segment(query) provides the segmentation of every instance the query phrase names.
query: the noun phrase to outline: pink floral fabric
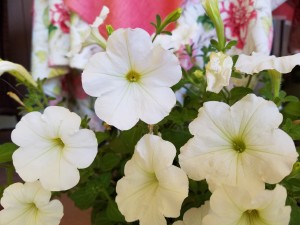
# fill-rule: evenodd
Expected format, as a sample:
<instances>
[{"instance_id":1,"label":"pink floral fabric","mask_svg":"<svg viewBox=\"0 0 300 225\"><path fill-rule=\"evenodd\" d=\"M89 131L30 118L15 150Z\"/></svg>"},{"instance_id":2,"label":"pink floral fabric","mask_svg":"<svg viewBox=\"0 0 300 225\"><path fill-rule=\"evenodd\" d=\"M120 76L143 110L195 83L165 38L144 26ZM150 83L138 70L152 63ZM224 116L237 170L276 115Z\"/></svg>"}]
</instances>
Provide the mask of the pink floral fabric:
<instances>
[{"instance_id":1,"label":"pink floral fabric","mask_svg":"<svg viewBox=\"0 0 300 225\"><path fill-rule=\"evenodd\" d=\"M56 3L52 6L54 7L50 9L50 21L53 26L57 26L65 33L69 33L70 31L70 13L68 9L66 7L63 2L58 2L60 3Z\"/></svg>"},{"instance_id":2,"label":"pink floral fabric","mask_svg":"<svg viewBox=\"0 0 300 225\"><path fill-rule=\"evenodd\" d=\"M222 1L220 11L224 20L223 20L227 37L233 39L237 39L238 43L236 47L242 50L245 45L249 29L249 26L252 21L254 22L257 18L257 12L254 6L254 0L238 0L234 1L230 1L229 4L224 4L226 3Z\"/></svg>"}]
</instances>

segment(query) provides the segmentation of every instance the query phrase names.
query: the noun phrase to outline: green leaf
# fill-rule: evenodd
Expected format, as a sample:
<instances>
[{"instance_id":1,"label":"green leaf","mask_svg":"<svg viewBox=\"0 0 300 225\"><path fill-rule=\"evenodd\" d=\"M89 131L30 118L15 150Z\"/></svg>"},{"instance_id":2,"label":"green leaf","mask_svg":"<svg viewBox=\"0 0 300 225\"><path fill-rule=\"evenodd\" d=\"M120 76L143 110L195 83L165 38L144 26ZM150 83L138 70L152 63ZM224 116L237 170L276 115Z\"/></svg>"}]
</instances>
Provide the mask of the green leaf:
<instances>
[{"instance_id":1,"label":"green leaf","mask_svg":"<svg viewBox=\"0 0 300 225\"><path fill-rule=\"evenodd\" d=\"M242 74L241 73L237 71L233 71L231 75L231 77L237 78L241 79L242 78Z\"/></svg>"},{"instance_id":2,"label":"green leaf","mask_svg":"<svg viewBox=\"0 0 300 225\"><path fill-rule=\"evenodd\" d=\"M94 224L97 225L116 225L115 222L110 221L110 220L107 216L105 211L100 211L102 212L97 213Z\"/></svg>"},{"instance_id":3,"label":"green leaf","mask_svg":"<svg viewBox=\"0 0 300 225\"><path fill-rule=\"evenodd\" d=\"M236 87L232 89L231 88L230 95L230 102L229 100L230 105L231 105L238 101L242 98L248 94L253 93L253 90L249 88L243 87Z\"/></svg>"},{"instance_id":4,"label":"green leaf","mask_svg":"<svg viewBox=\"0 0 300 225\"><path fill-rule=\"evenodd\" d=\"M13 143L6 143L1 145L0 146L0 163L2 163L11 162L12 160L12 155L14 152L18 147L18 146Z\"/></svg>"},{"instance_id":5,"label":"green leaf","mask_svg":"<svg viewBox=\"0 0 300 225\"><path fill-rule=\"evenodd\" d=\"M300 217L300 208L297 204L297 203L293 198L289 197L287 199L287 204L290 205L292 210L291 211L290 220L289 225L299 225Z\"/></svg>"},{"instance_id":6,"label":"green leaf","mask_svg":"<svg viewBox=\"0 0 300 225\"><path fill-rule=\"evenodd\" d=\"M113 29L112 25L108 24L107 26L106 24L106 30L108 34L109 37L114 31L114 27Z\"/></svg>"},{"instance_id":7,"label":"green leaf","mask_svg":"<svg viewBox=\"0 0 300 225\"><path fill-rule=\"evenodd\" d=\"M156 15L156 27L160 27L161 25L161 19L160 15Z\"/></svg>"},{"instance_id":8,"label":"green leaf","mask_svg":"<svg viewBox=\"0 0 300 225\"><path fill-rule=\"evenodd\" d=\"M293 140L300 140L300 124L294 124L290 118L287 118L283 126L282 127L283 130L290 135Z\"/></svg>"},{"instance_id":9,"label":"green leaf","mask_svg":"<svg viewBox=\"0 0 300 225\"><path fill-rule=\"evenodd\" d=\"M180 130L174 130L169 128L169 129L163 131L162 134L162 138L165 140L172 142L175 146L177 150L185 144L192 136L188 131Z\"/></svg>"},{"instance_id":10,"label":"green leaf","mask_svg":"<svg viewBox=\"0 0 300 225\"><path fill-rule=\"evenodd\" d=\"M115 202L111 201L108 204L108 206L106 210L106 213L107 217L110 221L117 222L125 222L125 218L124 217L120 212L118 209L117 204Z\"/></svg>"},{"instance_id":11,"label":"green leaf","mask_svg":"<svg viewBox=\"0 0 300 225\"><path fill-rule=\"evenodd\" d=\"M298 102L299 101L298 97L294 96L287 96L282 100L285 102Z\"/></svg>"},{"instance_id":12,"label":"green leaf","mask_svg":"<svg viewBox=\"0 0 300 225\"><path fill-rule=\"evenodd\" d=\"M118 165L121 159L120 156L119 156L114 153L107 153L102 157L100 159L100 169L104 171L109 171L111 170Z\"/></svg>"},{"instance_id":13,"label":"green leaf","mask_svg":"<svg viewBox=\"0 0 300 225\"><path fill-rule=\"evenodd\" d=\"M146 124L140 121L136 126L131 129L126 131L122 131L119 136L115 138L110 142L110 146L109 146L112 151L124 154L125 153L132 153L134 150L134 148L137 143L141 138L142 136L148 132L148 128Z\"/></svg>"},{"instance_id":14,"label":"green leaf","mask_svg":"<svg viewBox=\"0 0 300 225\"><path fill-rule=\"evenodd\" d=\"M237 41L235 40L231 40L233 41L228 42L226 46L225 45L225 50L229 50L230 49L237 44Z\"/></svg>"},{"instance_id":15,"label":"green leaf","mask_svg":"<svg viewBox=\"0 0 300 225\"><path fill-rule=\"evenodd\" d=\"M169 31L162 31L161 34L171 35L173 34Z\"/></svg>"},{"instance_id":16,"label":"green leaf","mask_svg":"<svg viewBox=\"0 0 300 225\"><path fill-rule=\"evenodd\" d=\"M97 140L98 144L102 143L104 141L108 140L110 136L110 134L106 132L95 132L95 133Z\"/></svg>"},{"instance_id":17,"label":"green leaf","mask_svg":"<svg viewBox=\"0 0 300 225\"><path fill-rule=\"evenodd\" d=\"M232 57L233 63L233 67L234 67L238 59L239 55L235 55L233 56Z\"/></svg>"},{"instance_id":18,"label":"green leaf","mask_svg":"<svg viewBox=\"0 0 300 225\"><path fill-rule=\"evenodd\" d=\"M75 205L81 209L86 209L93 206L95 201L97 197L101 192L101 190L108 188L110 184L111 178L111 174L109 173L104 173L99 176L95 176L93 180L88 181L85 185L86 186L81 186L76 190L70 194L70 198L75 202Z\"/></svg>"},{"instance_id":19,"label":"green leaf","mask_svg":"<svg viewBox=\"0 0 300 225\"><path fill-rule=\"evenodd\" d=\"M294 116L296 116L300 117L300 102L290 102L284 107L283 111L288 114Z\"/></svg>"},{"instance_id":20,"label":"green leaf","mask_svg":"<svg viewBox=\"0 0 300 225\"><path fill-rule=\"evenodd\" d=\"M218 45L219 45L217 41L215 39L211 39L210 42L213 47L217 49L218 49Z\"/></svg>"}]
</instances>

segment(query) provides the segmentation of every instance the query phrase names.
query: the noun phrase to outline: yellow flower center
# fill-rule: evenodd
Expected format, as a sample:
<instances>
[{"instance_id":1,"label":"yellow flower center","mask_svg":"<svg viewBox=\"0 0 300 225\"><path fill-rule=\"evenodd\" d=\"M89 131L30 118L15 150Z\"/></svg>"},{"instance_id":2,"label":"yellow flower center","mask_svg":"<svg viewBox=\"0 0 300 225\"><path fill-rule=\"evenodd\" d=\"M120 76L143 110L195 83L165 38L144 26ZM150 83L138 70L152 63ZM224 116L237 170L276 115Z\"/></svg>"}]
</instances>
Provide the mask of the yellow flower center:
<instances>
[{"instance_id":1,"label":"yellow flower center","mask_svg":"<svg viewBox=\"0 0 300 225\"><path fill-rule=\"evenodd\" d=\"M126 79L130 82L138 82L140 80L141 76L140 74L133 70L130 70L126 75Z\"/></svg>"},{"instance_id":2,"label":"yellow flower center","mask_svg":"<svg viewBox=\"0 0 300 225\"><path fill-rule=\"evenodd\" d=\"M65 145L64 142L59 138L55 138L57 139L53 139L54 146L56 146L62 149L62 147L63 149Z\"/></svg>"},{"instance_id":3,"label":"yellow flower center","mask_svg":"<svg viewBox=\"0 0 300 225\"><path fill-rule=\"evenodd\" d=\"M242 218L246 223L247 224L251 225L255 225L259 222L261 222L261 219L259 213L256 209L252 210L248 210L243 213Z\"/></svg>"},{"instance_id":4,"label":"yellow flower center","mask_svg":"<svg viewBox=\"0 0 300 225\"><path fill-rule=\"evenodd\" d=\"M245 151L246 150L246 146L243 140L239 138L237 138L233 140L232 145L233 149L239 153L241 153Z\"/></svg>"}]
</instances>

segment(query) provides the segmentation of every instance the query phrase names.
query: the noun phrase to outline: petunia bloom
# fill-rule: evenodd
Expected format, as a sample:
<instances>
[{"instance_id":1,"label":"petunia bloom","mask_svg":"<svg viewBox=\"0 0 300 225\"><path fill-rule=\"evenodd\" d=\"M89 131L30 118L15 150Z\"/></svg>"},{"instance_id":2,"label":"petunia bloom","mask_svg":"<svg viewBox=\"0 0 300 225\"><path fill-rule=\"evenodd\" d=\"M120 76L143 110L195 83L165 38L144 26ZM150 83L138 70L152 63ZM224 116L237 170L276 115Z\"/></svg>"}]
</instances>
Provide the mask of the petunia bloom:
<instances>
[{"instance_id":1,"label":"petunia bloom","mask_svg":"<svg viewBox=\"0 0 300 225\"><path fill-rule=\"evenodd\" d=\"M97 153L97 140L94 133L90 130L86 129L80 129L81 118L76 114L63 107L51 106L46 108L43 114L39 112L33 112L26 114L16 126L11 135L12 140L16 145L21 146L13 153L13 163L17 172L24 181L29 182L40 180L41 184L45 189L53 191L67 190L73 187L78 183L80 178L78 169L85 168L89 166L93 161Z\"/></svg>"},{"instance_id":2,"label":"petunia bloom","mask_svg":"<svg viewBox=\"0 0 300 225\"><path fill-rule=\"evenodd\" d=\"M186 174L180 168L171 165L176 155L176 149L172 143L163 140L159 137L154 135L146 134L137 144L132 159L127 162L125 166L125 175L122 179L118 181L116 189L117 195L116 202L121 213L124 215L127 222L132 222L139 219L141 225L167 225L166 221L164 217L178 217L180 213L181 204L188 194L188 180Z\"/></svg>"},{"instance_id":3,"label":"petunia bloom","mask_svg":"<svg viewBox=\"0 0 300 225\"><path fill-rule=\"evenodd\" d=\"M289 56L278 57L265 55L261 53L257 53L253 52L251 56L246 55L242 54L239 57L235 65L236 70L237 70L244 73L251 74L258 73L264 70L275 70L281 73L287 73L291 72L293 68L297 65L300 65L300 54L297 54Z\"/></svg>"},{"instance_id":4,"label":"petunia bloom","mask_svg":"<svg viewBox=\"0 0 300 225\"><path fill-rule=\"evenodd\" d=\"M225 103L219 102L206 102L202 108L200 108L198 116L189 126L189 131L195 136L187 142L181 149L179 160L181 167L191 179L198 180L207 179L210 190L214 190L218 185L223 184L243 186L254 192L257 190L264 189L264 184L269 183L274 184L279 182L291 172L293 165L296 161L298 156L294 143L290 136L277 127L282 123L282 116L274 103L266 100L253 94L249 94L236 103L231 107Z\"/></svg>"},{"instance_id":5,"label":"petunia bloom","mask_svg":"<svg viewBox=\"0 0 300 225\"><path fill-rule=\"evenodd\" d=\"M113 32L108 39L107 44L106 52L101 52L96 54L91 57L82 75L82 79L83 87L87 94L98 97L95 103L95 111L99 118L107 123L116 127L121 130L126 130L131 128L137 123L139 119L149 124L156 124L169 114L176 102L176 98L174 93L170 87L177 83L181 78L181 70L178 59L169 51L164 49L159 45L154 45L148 33L141 29L120 29Z\"/></svg>"},{"instance_id":6,"label":"petunia bloom","mask_svg":"<svg viewBox=\"0 0 300 225\"><path fill-rule=\"evenodd\" d=\"M63 215L63 206L60 201L56 200L50 201L51 192L46 190L42 187L38 181L37 182L21 184L23 183L15 183L6 188L1 199L1 204L4 209L0 211L0 225L58 225Z\"/></svg>"},{"instance_id":7,"label":"petunia bloom","mask_svg":"<svg viewBox=\"0 0 300 225\"><path fill-rule=\"evenodd\" d=\"M207 86L206 90L212 92L219 93L223 87L225 87L229 85L229 83L231 75L233 63L233 61L231 57L221 52L216 53L212 52L210 55L210 60L206 67Z\"/></svg>"},{"instance_id":8,"label":"petunia bloom","mask_svg":"<svg viewBox=\"0 0 300 225\"><path fill-rule=\"evenodd\" d=\"M216 190L212 195L210 201L210 207L211 209L207 216L205 216L202 222L203 225L253 225L289 225L291 206L285 206L285 204L287 193L284 187L277 185L274 190L263 190L254 195L252 195L245 190L239 187L234 187L224 186Z\"/></svg>"},{"instance_id":9,"label":"petunia bloom","mask_svg":"<svg viewBox=\"0 0 300 225\"><path fill-rule=\"evenodd\" d=\"M209 210L210 210L209 201L206 201L205 204L198 208L192 208L185 212L185 213L183 216L183 221L177 221L172 225L202 225L202 221L204 217L208 214Z\"/></svg>"}]
</instances>

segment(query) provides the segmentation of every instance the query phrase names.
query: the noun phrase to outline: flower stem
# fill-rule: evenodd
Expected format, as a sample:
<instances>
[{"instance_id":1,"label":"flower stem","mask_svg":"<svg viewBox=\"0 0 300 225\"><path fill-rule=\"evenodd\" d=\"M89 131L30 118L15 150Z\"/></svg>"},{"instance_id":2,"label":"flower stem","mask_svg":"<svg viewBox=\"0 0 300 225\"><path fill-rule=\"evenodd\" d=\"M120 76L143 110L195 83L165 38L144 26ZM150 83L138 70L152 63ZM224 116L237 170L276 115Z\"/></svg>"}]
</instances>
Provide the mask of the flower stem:
<instances>
[{"instance_id":1,"label":"flower stem","mask_svg":"<svg viewBox=\"0 0 300 225\"><path fill-rule=\"evenodd\" d=\"M247 80L246 88L249 88L250 85L253 77L251 76L253 75L249 75L248 82Z\"/></svg>"}]
</instances>

